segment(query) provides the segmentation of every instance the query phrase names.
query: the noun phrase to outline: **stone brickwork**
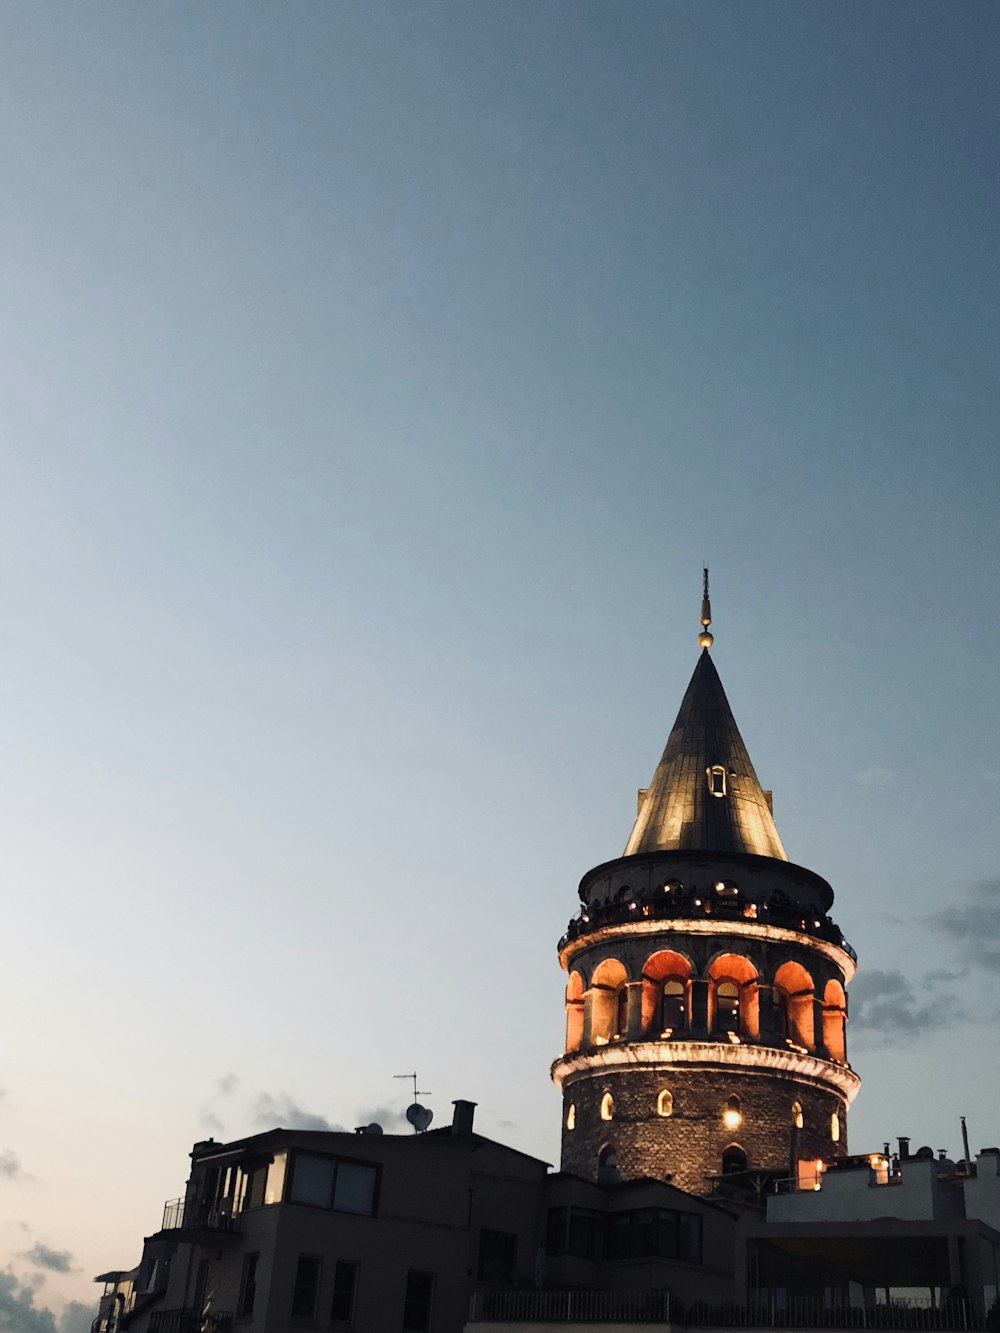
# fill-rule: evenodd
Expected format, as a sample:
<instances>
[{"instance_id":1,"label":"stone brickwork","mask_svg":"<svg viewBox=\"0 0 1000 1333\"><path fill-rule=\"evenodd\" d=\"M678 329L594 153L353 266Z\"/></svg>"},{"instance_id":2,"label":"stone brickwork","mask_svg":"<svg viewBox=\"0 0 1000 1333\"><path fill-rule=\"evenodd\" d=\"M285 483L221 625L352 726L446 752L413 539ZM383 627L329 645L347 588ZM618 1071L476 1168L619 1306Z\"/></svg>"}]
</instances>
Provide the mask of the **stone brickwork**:
<instances>
[{"instance_id":1,"label":"stone brickwork","mask_svg":"<svg viewBox=\"0 0 1000 1333\"><path fill-rule=\"evenodd\" d=\"M799 1101L803 1114L803 1128L797 1131L797 1157L830 1159L847 1153L845 1098L787 1075L740 1070L682 1067L663 1071L633 1068L596 1070L567 1078L563 1090L562 1169L592 1180L597 1178L599 1156L604 1145L613 1145L621 1178L670 1177L674 1185L694 1193L706 1193L712 1187L708 1176L721 1173L723 1151L736 1144L745 1152L749 1168L788 1173L792 1146L792 1102ZM726 1129L722 1119L727 1100L739 1096L742 1124L737 1130ZM658 1094L666 1088L673 1097L672 1115L660 1118L656 1112ZM615 1104L611 1122L600 1119L601 1098L610 1091ZM840 1117L840 1142L831 1141L831 1117L835 1111ZM575 1106L575 1128L565 1128L570 1105Z\"/></svg>"}]
</instances>

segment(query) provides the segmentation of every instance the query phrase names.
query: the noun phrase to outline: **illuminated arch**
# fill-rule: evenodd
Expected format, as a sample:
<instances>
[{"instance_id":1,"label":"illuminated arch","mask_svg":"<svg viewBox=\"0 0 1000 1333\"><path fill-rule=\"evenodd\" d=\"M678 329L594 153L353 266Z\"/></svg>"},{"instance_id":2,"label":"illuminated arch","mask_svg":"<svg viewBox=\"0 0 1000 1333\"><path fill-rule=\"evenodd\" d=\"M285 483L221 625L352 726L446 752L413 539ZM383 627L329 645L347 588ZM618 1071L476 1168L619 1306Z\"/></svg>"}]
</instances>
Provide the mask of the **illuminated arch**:
<instances>
[{"instance_id":1,"label":"illuminated arch","mask_svg":"<svg viewBox=\"0 0 1000 1333\"><path fill-rule=\"evenodd\" d=\"M829 980L823 991L822 1028L823 1044L830 1059L842 1064L846 1063L846 996L842 986L837 980Z\"/></svg>"},{"instance_id":2,"label":"illuminated arch","mask_svg":"<svg viewBox=\"0 0 1000 1333\"><path fill-rule=\"evenodd\" d=\"M801 1130L804 1125L803 1109L800 1101L793 1101L791 1108L791 1123L795 1129Z\"/></svg>"},{"instance_id":3,"label":"illuminated arch","mask_svg":"<svg viewBox=\"0 0 1000 1333\"><path fill-rule=\"evenodd\" d=\"M583 1041L584 1015L584 979L578 971L572 971L566 989L565 1007L566 1011L566 1052L579 1050Z\"/></svg>"},{"instance_id":4,"label":"illuminated arch","mask_svg":"<svg viewBox=\"0 0 1000 1333\"><path fill-rule=\"evenodd\" d=\"M709 995L709 1027L712 1032L730 1034L751 1040L759 1039L759 1005L757 969L744 955L724 953L716 956L709 965L708 973L711 983Z\"/></svg>"},{"instance_id":5,"label":"illuminated arch","mask_svg":"<svg viewBox=\"0 0 1000 1333\"><path fill-rule=\"evenodd\" d=\"M602 1097L600 1104L600 1117L602 1121L610 1122L614 1118L614 1100L613 1095L609 1092L605 1092Z\"/></svg>"},{"instance_id":6,"label":"illuminated arch","mask_svg":"<svg viewBox=\"0 0 1000 1333\"><path fill-rule=\"evenodd\" d=\"M598 964L592 975L590 988L585 994L584 1040L592 1045L606 1044L617 1033L618 1003L618 993L627 980L627 973L622 963L618 959L608 958Z\"/></svg>"},{"instance_id":7,"label":"illuminated arch","mask_svg":"<svg viewBox=\"0 0 1000 1333\"><path fill-rule=\"evenodd\" d=\"M673 1113L673 1097L671 1092L666 1089L662 1089L658 1094L656 1107L657 1115L662 1118L669 1118Z\"/></svg>"},{"instance_id":8,"label":"illuminated arch","mask_svg":"<svg viewBox=\"0 0 1000 1333\"><path fill-rule=\"evenodd\" d=\"M774 979L776 1009L779 1015L784 1015L786 1022L786 1035L793 1043L811 1051L815 1048L814 1015L814 979L799 962L787 961L777 969Z\"/></svg>"},{"instance_id":9,"label":"illuminated arch","mask_svg":"<svg viewBox=\"0 0 1000 1333\"><path fill-rule=\"evenodd\" d=\"M654 1036L665 1030L686 1031L690 1024L690 985L692 969L691 961L683 954L670 950L660 950L647 959L642 971L642 1026L644 1032Z\"/></svg>"}]
</instances>

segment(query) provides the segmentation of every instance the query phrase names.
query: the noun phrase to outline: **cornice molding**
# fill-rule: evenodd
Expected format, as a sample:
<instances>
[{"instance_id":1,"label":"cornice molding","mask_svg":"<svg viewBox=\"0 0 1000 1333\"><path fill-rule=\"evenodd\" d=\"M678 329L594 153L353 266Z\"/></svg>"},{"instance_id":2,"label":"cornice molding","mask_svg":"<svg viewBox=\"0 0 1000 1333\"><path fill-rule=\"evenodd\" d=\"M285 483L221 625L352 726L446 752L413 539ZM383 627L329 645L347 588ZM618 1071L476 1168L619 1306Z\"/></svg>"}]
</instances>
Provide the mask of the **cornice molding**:
<instances>
[{"instance_id":1,"label":"cornice molding","mask_svg":"<svg viewBox=\"0 0 1000 1333\"><path fill-rule=\"evenodd\" d=\"M622 1072L628 1069L645 1069L663 1072L681 1068L728 1069L752 1075L785 1075L827 1090L834 1089L850 1104L860 1090L861 1080L851 1068L810 1055L761 1045L672 1041L623 1043L567 1054L554 1061L550 1075L560 1089L566 1081L575 1081L574 1076L602 1072Z\"/></svg>"},{"instance_id":2,"label":"cornice molding","mask_svg":"<svg viewBox=\"0 0 1000 1333\"><path fill-rule=\"evenodd\" d=\"M830 942L811 935L768 924L746 920L729 920L719 917L653 919L638 917L630 921L598 928L565 944L559 952L559 961L564 970L569 971L573 960L582 952L606 940L663 935L683 935L733 937L792 944L818 952L830 959L843 972L845 984L849 984L856 972L856 964L844 950Z\"/></svg>"}]
</instances>

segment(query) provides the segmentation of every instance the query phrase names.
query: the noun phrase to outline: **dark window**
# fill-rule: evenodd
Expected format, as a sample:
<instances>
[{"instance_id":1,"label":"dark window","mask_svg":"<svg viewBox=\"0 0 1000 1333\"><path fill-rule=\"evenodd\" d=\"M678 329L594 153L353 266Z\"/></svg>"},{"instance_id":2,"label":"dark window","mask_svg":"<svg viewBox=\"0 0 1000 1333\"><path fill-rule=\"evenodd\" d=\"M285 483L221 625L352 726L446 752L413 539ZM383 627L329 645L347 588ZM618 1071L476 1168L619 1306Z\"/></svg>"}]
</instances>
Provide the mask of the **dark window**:
<instances>
[{"instance_id":1,"label":"dark window","mask_svg":"<svg viewBox=\"0 0 1000 1333\"><path fill-rule=\"evenodd\" d=\"M577 1257L595 1260L600 1259L602 1254L603 1226L603 1218L600 1213L578 1208L570 1208L569 1243L568 1252Z\"/></svg>"},{"instance_id":2,"label":"dark window","mask_svg":"<svg viewBox=\"0 0 1000 1333\"><path fill-rule=\"evenodd\" d=\"M605 1258L609 1260L625 1259L630 1257L630 1215L626 1212L609 1216L607 1224L607 1236Z\"/></svg>"},{"instance_id":3,"label":"dark window","mask_svg":"<svg viewBox=\"0 0 1000 1333\"><path fill-rule=\"evenodd\" d=\"M304 1153L295 1153L291 1184L286 1196L289 1202L367 1216L374 1216L377 1184L377 1168L373 1165Z\"/></svg>"},{"instance_id":4,"label":"dark window","mask_svg":"<svg viewBox=\"0 0 1000 1333\"><path fill-rule=\"evenodd\" d=\"M547 1217L545 1252L550 1255L560 1255L566 1253L568 1249L568 1226L569 1210L564 1207L549 1210Z\"/></svg>"},{"instance_id":5,"label":"dark window","mask_svg":"<svg viewBox=\"0 0 1000 1333\"><path fill-rule=\"evenodd\" d=\"M338 1260L335 1266L333 1293L330 1316L331 1322L349 1322L353 1320L358 1264L352 1261Z\"/></svg>"},{"instance_id":6,"label":"dark window","mask_svg":"<svg viewBox=\"0 0 1000 1333\"><path fill-rule=\"evenodd\" d=\"M612 1214L606 1222L604 1259L609 1260L624 1260L656 1256L695 1263L701 1263L701 1218L696 1214L674 1212L670 1210L641 1209Z\"/></svg>"},{"instance_id":7,"label":"dark window","mask_svg":"<svg viewBox=\"0 0 1000 1333\"><path fill-rule=\"evenodd\" d=\"M320 1277L321 1259L317 1256L299 1255L292 1301L291 1315L306 1318L314 1318Z\"/></svg>"},{"instance_id":8,"label":"dark window","mask_svg":"<svg viewBox=\"0 0 1000 1333\"><path fill-rule=\"evenodd\" d=\"M628 992L626 987L622 986L618 991L617 996L616 1023L616 1035L624 1035L627 1030Z\"/></svg>"},{"instance_id":9,"label":"dark window","mask_svg":"<svg viewBox=\"0 0 1000 1333\"><path fill-rule=\"evenodd\" d=\"M515 1234L492 1230L484 1229L480 1231L478 1265L478 1280L501 1285L512 1285L514 1281L517 1245L517 1238Z\"/></svg>"},{"instance_id":10,"label":"dark window","mask_svg":"<svg viewBox=\"0 0 1000 1333\"><path fill-rule=\"evenodd\" d=\"M724 1151L722 1158L722 1174L730 1174L744 1171L748 1168L746 1155L740 1147L732 1146Z\"/></svg>"},{"instance_id":11,"label":"dark window","mask_svg":"<svg viewBox=\"0 0 1000 1333\"><path fill-rule=\"evenodd\" d=\"M716 1005L717 1009L716 1026L716 1031L739 1033L740 1023L740 996L739 987L732 981L723 981L718 985L716 993Z\"/></svg>"},{"instance_id":12,"label":"dark window","mask_svg":"<svg viewBox=\"0 0 1000 1333\"><path fill-rule=\"evenodd\" d=\"M249 1316L253 1314L256 1291L256 1276L259 1257L259 1253L251 1253L244 1256L237 1310L237 1316ZM196 1305L196 1309L200 1310L205 1302L200 1305Z\"/></svg>"},{"instance_id":13,"label":"dark window","mask_svg":"<svg viewBox=\"0 0 1000 1333\"><path fill-rule=\"evenodd\" d=\"M685 987L683 981L672 979L664 983L662 1001L662 1029L683 1032L686 1028L686 1016Z\"/></svg>"},{"instance_id":14,"label":"dark window","mask_svg":"<svg viewBox=\"0 0 1000 1333\"><path fill-rule=\"evenodd\" d=\"M434 1281L434 1275L410 1270L408 1274L404 1304L402 1328L410 1333L425 1333L430 1327L430 1315Z\"/></svg>"},{"instance_id":15,"label":"dark window","mask_svg":"<svg viewBox=\"0 0 1000 1333\"><path fill-rule=\"evenodd\" d=\"M677 1257L682 1260L693 1263L702 1263L702 1220L699 1215L690 1213L677 1213L678 1231L678 1242Z\"/></svg>"}]
</instances>

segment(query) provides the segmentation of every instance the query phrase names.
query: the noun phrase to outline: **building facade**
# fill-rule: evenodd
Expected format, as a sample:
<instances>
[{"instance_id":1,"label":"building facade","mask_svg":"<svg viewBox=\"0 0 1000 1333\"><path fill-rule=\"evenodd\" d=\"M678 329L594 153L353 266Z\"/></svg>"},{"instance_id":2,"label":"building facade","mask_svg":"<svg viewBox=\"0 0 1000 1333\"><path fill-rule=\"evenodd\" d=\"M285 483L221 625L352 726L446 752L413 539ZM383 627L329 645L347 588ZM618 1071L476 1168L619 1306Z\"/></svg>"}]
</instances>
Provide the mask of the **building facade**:
<instances>
[{"instance_id":1,"label":"building facade","mask_svg":"<svg viewBox=\"0 0 1000 1333\"><path fill-rule=\"evenodd\" d=\"M789 862L774 823L771 796L758 781L711 656L707 571L699 659L650 786L639 792L637 817L623 855L588 871L580 885L581 908L559 945L559 960L567 973L565 1050L551 1068L563 1097L562 1168L589 1179L667 1179L694 1193L711 1193L722 1177L750 1179L795 1174L797 1161L842 1157L847 1151L847 1110L860 1085L846 1058L847 988L857 957L829 915L834 892L821 876Z\"/></svg>"}]
</instances>

